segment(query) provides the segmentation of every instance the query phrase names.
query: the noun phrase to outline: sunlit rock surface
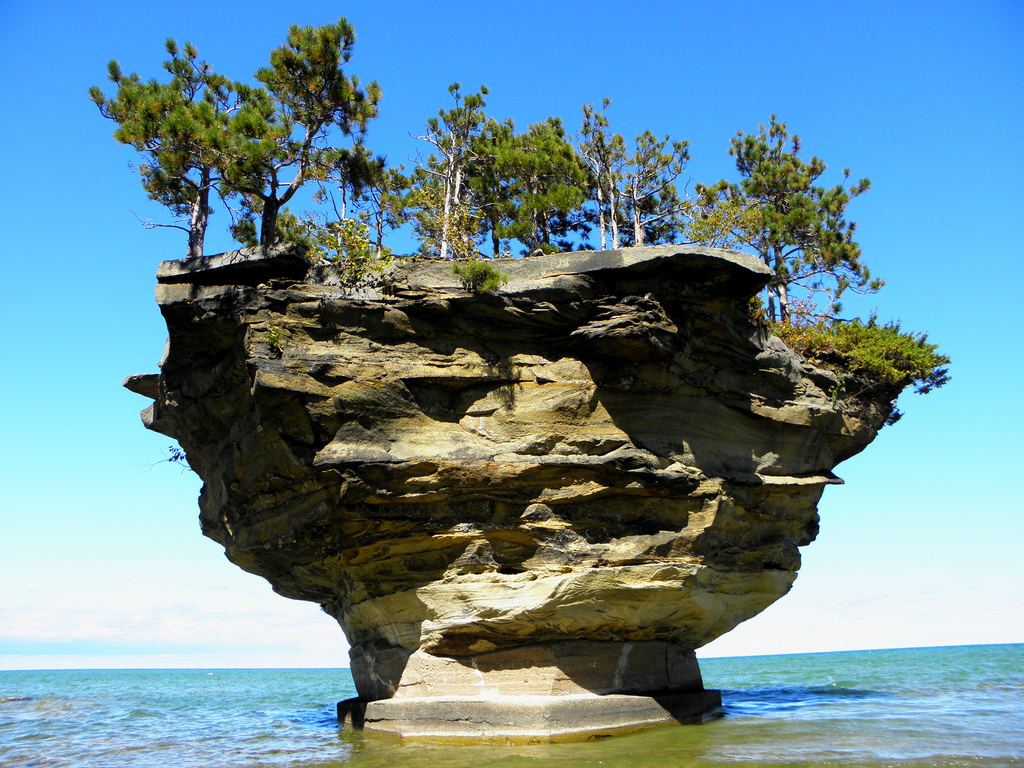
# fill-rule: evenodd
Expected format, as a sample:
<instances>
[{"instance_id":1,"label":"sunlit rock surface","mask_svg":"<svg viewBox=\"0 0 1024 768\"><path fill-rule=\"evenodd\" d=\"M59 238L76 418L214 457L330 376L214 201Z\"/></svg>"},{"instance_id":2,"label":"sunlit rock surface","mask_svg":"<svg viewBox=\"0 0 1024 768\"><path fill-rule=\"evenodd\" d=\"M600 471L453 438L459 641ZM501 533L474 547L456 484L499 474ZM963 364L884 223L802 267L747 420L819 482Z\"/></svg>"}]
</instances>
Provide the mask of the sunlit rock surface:
<instances>
[{"instance_id":1,"label":"sunlit rock surface","mask_svg":"<svg viewBox=\"0 0 1024 768\"><path fill-rule=\"evenodd\" d=\"M749 317L748 302L770 276L759 260L731 252L680 245L541 256L498 262L511 278L498 294L464 292L447 262L421 261L399 267L377 288L349 292L291 250L247 251L160 266L157 298L171 337L158 376L131 376L125 386L155 400L143 415L147 426L178 440L204 483L200 500L202 532L222 544L231 562L268 580L280 595L319 603L345 629L361 703L342 709L369 727L413 736L558 738L702 717L715 708L714 696L704 692L693 651L763 610L790 589L800 564L799 547L813 541L818 529L817 503L835 465L868 445L889 412L889 400L834 400L834 374L812 367Z\"/></svg>"}]
</instances>

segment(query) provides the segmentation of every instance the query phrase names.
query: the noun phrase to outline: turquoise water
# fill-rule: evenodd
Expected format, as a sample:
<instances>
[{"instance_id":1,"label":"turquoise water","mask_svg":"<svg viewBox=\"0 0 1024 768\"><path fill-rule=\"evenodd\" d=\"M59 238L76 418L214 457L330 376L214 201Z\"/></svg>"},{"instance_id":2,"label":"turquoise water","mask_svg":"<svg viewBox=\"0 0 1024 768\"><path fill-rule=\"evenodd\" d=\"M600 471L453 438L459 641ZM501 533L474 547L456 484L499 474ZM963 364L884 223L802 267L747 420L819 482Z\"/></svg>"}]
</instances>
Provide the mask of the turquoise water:
<instances>
[{"instance_id":1,"label":"turquoise water","mask_svg":"<svg viewBox=\"0 0 1024 768\"><path fill-rule=\"evenodd\" d=\"M90 768L142 766L165 768L223 768L267 766L407 767L625 766L638 767L732 766L1024 766L1024 644L857 652L702 660L706 686L722 688L726 717L701 726L674 726L583 743L517 746L451 747L401 743L338 730L334 702L355 692L347 670L153 670L0 672L0 766Z\"/></svg>"}]
</instances>

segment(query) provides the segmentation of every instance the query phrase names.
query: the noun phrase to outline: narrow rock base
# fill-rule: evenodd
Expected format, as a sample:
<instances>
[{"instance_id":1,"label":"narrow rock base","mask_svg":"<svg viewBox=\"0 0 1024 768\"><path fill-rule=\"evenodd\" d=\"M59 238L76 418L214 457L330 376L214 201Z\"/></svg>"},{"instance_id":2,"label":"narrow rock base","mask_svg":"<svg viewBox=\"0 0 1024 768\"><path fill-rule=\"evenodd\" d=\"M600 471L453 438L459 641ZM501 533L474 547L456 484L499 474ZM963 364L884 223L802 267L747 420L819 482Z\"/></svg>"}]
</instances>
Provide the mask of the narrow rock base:
<instances>
[{"instance_id":1,"label":"narrow rock base","mask_svg":"<svg viewBox=\"0 0 1024 768\"><path fill-rule=\"evenodd\" d=\"M716 689L648 695L628 695L496 696L484 698L425 697L388 699L369 702L351 698L338 703L338 716L343 725L402 738L465 742L493 741L532 742L575 741L673 723L695 724L721 715L721 695Z\"/></svg>"}]
</instances>

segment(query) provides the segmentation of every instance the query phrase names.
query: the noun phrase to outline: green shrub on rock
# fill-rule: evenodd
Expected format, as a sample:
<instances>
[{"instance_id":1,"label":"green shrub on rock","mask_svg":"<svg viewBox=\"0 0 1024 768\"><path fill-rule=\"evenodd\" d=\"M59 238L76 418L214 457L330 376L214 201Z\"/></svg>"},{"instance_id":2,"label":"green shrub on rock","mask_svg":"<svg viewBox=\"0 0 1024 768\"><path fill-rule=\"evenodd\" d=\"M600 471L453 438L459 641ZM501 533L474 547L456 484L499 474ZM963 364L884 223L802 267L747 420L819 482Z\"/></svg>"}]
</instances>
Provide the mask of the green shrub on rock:
<instances>
[{"instance_id":1,"label":"green shrub on rock","mask_svg":"<svg viewBox=\"0 0 1024 768\"><path fill-rule=\"evenodd\" d=\"M315 255L323 261L332 264L337 270L343 286L358 286L380 276L392 262L392 253L386 246L378 249L370 238L369 227L363 222L352 217L329 222L322 226L312 222L307 223Z\"/></svg>"},{"instance_id":2,"label":"green shrub on rock","mask_svg":"<svg viewBox=\"0 0 1024 768\"><path fill-rule=\"evenodd\" d=\"M497 290L508 282L508 274L490 264L477 258L470 258L464 264L453 263L452 268L453 272L460 277L464 288L476 292L488 292Z\"/></svg>"}]
</instances>

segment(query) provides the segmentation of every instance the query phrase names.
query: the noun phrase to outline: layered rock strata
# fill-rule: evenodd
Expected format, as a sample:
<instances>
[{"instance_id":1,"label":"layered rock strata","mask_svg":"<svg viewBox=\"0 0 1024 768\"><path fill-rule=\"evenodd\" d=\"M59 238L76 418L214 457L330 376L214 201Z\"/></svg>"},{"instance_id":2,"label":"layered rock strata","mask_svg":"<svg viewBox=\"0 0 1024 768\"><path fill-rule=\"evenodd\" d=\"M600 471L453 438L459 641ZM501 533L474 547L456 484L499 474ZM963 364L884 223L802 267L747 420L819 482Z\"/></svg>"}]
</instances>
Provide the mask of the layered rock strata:
<instances>
[{"instance_id":1,"label":"layered rock strata","mask_svg":"<svg viewBox=\"0 0 1024 768\"><path fill-rule=\"evenodd\" d=\"M501 261L510 281L497 294L468 293L446 262L407 262L374 288L346 289L294 250L244 251L192 262L167 262L158 271L157 298L170 334L159 374L130 377L126 386L155 400L143 415L146 426L177 439L204 483L200 499L202 531L223 545L231 562L268 580L284 596L317 602L341 624L351 646L351 666L361 700L342 705L342 716L406 736L560 738L703 717L716 709L715 695L704 691L693 651L761 611L791 589L800 562L799 547L813 541L818 529L816 506L836 464L866 447L889 414L891 400L836 400L837 376L808 364L749 316L749 300L770 277L760 261L740 254L696 247L660 246Z\"/></svg>"}]
</instances>

